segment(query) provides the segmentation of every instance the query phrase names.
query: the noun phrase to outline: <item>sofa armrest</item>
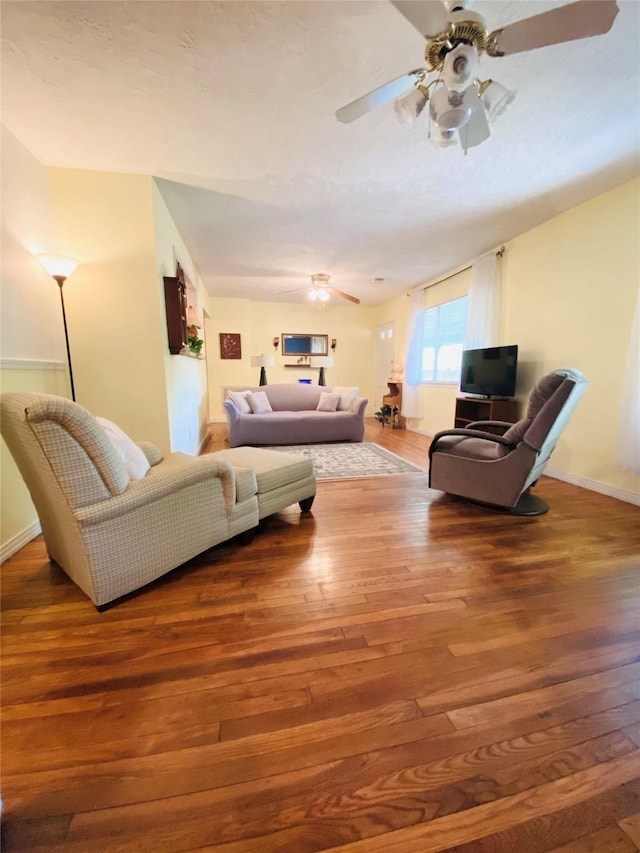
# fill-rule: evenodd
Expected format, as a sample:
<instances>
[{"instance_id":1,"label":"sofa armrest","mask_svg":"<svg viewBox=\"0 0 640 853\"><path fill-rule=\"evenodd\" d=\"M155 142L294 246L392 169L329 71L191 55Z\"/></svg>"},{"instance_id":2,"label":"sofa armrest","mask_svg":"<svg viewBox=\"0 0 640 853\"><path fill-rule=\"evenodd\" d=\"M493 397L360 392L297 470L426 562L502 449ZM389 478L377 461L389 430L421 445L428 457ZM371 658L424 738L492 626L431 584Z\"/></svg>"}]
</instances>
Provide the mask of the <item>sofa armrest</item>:
<instances>
[{"instance_id":1,"label":"sofa armrest","mask_svg":"<svg viewBox=\"0 0 640 853\"><path fill-rule=\"evenodd\" d=\"M222 490L227 511L231 512L236 500L235 473L231 465L210 455L194 457L179 452L171 454L150 470L144 478L132 482L123 494L76 510L74 514L81 526L89 526L99 524L126 514L200 481L219 481Z\"/></svg>"},{"instance_id":2,"label":"sofa armrest","mask_svg":"<svg viewBox=\"0 0 640 853\"><path fill-rule=\"evenodd\" d=\"M238 422L240 416L240 412L238 408L234 402L230 399L225 399L223 404L225 412L229 425L234 424Z\"/></svg>"},{"instance_id":3,"label":"sofa armrest","mask_svg":"<svg viewBox=\"0 0 640 853\"><path fill-rule=\"evenodd\" d=\"M364 414L369 401L368 402L368 398L356 397L351 406L351 411L357 416L359 420L364 420Z\"/></svg>"},{"instance_id":4,"label":"sofa armrest","mask_svg":"<svg viewBox=\"0 0 640 853\"><path fill-rule=\"evenodd\" d=\"M159 448L150 442L144 441L135 442L143 451L149 463L152 467L161 462L163 457Z\"/></svg>"}]
</instances>

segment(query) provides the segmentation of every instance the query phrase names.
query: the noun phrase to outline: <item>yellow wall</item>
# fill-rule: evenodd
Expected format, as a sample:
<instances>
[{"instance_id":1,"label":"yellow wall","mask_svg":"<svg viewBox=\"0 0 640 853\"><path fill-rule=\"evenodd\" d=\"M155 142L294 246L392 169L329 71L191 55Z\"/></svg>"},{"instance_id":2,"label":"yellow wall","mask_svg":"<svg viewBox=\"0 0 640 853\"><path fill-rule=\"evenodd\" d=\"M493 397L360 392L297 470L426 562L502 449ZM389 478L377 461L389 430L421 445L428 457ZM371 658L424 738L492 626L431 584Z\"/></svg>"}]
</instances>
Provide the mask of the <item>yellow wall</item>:
<instances>
[{"instance_id":1,"label":"yellow wall","mask_svg":"<svg viewBox=\"0 0 640 853\"><path fill-rule=\"evenodd\" d=\"M260 369L251 367L250 360L251 355L274 355L273 337L280 338L282 333L325 334L337 340L333 367L325 370L327 386L358 386L361 396L370 398L367 415L373 414L376 319L377 309L368 307L331 304L320 309L311 304L293 304L258 302L240 299L210 298L206 305L210 316L206 326L207 361L209 378L209 397L211 420L224 419L222 403L223 386L258 385ZM268 383L295 382L300 378L312 378L314 385L318 379L318 370L289 368L283 365L295 363L297 359L282 356L279 348L275 356L276 366L266 369ZM220 332L241 333L242 360L221 360L218 336Z\"/></svg>"},{"instance_id":2,"label":"yellow wall","mask_svg":"<svg viewBox=\"0 0 640 853\"><path fill-rule=\"evenodd\" d=\"M170 440L163 356L166 339L166 326L159 296L153 210L152 179L147 177L68 169L50 169L55 236L55 252L76 257L81 263L65 284L65 297L77 400L93 413L113 420L133 438L151 440L165 453L170 450Z\"/></svg>"},{"instance_id":3,"label":"yellow wall","mask_svg":"<svg viewBox=\"0 0 640 853\"><path fill-rule=\"evenodd\" d=\"M615 466L614 459L624 395L623 378L640 278L640 181L635 179L562 214L509 243L505 255L503 341L519 343L519 386L529 386L540 376L557 367L578 367L591 383L558 444L549 468L636 493L640 492L640 478Z\"/></svg>"},{"instance_id":4,"label":"yellow wall","mask_svg":"<svg viewBox=\"0 0 640 853\"><path fill-rule=\"evenodd\" d=\"M171 449L191 453L197 453L206 440L208 419L207 383L205 361L183 355L171 355L169 351L164 310L164 291L163 276L176 276L176 262L179 262L194 290L196 305L198 309L205 303L205 292L198 272L171 217L154 180L152 184L157 272L157 299L162 317L164 340L161 348L165 380L168 418Z\"/></svg>"},{"instance_id":5,"label":"yellow wall","mask_svg":"<svg viewBox=\"0 0 640 853\"><path fill-rule=\"evenodd\" d=\"M625 498L640 493L640 478L616 466L614 460L624 394L623 377L640 279L640 181L635 179L558 216L508 243L503 260L503 294L501 342L519 344L519 358L517 396L522 402L537 379L557 367L574 367L585 373L591 383L555 450L548 471L572 481ZM410 426L428 434L452 427L457 389L451 386L424 386L422 393L424 417ZM409 300L400 296L377 309L378 323L394 321L399 332L406 327Z\"/></svg>"}]
</instances>

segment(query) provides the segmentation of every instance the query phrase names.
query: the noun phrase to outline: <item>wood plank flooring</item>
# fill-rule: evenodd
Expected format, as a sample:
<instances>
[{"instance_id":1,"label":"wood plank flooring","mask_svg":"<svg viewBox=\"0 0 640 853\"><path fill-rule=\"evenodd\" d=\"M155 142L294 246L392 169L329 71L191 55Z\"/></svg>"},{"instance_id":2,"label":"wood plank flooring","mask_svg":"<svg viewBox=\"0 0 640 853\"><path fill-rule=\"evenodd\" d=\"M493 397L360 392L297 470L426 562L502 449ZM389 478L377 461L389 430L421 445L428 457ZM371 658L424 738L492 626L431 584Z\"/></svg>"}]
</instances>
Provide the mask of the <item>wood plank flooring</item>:
<instances>
[{"instance_id":1,"label":"wood plank flooring","mask_svg":"<svg viewBox=\"0 0 640 853\"><path fill-rule=\"evenodd\" d=\"M224 543L101 614L57 567L50 566L40 537L2 565L2 839L4 851L216 851L220 853L345 853L454 851L460 853L623 853L640 850L640 509L545 477L535 490L551 504L549 514L532 520L491 514L428 490L426 473L320 483L312 514L301 515L296 505L268 520L250 545ZM428 438L369 422L366 436L425 468ZM224 446L224 428L215 425L208 450Z\"/></svg>"}]
</instances>

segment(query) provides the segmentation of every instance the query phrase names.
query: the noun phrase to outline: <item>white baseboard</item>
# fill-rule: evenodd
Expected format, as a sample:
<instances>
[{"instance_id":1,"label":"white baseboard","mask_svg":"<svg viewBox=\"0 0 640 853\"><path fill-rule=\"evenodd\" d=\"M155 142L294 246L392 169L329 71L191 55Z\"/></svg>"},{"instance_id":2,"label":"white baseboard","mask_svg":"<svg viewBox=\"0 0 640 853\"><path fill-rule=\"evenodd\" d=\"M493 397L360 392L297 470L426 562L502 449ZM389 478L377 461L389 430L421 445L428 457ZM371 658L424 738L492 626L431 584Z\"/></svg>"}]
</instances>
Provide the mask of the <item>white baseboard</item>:
<instances>
[{"instance_id":1,"label":"white baseboard","mask_svg":"<svg viewBox=\"0 0 640 853\"><path fill-rule=\"evenodd\" d=\"M625 502L640 506L640 495L631 491L615 487L598 481L572 474L553 468L546 468L543 473L543 476L547 476L593 491L606 495Z\"/></svg>"},{"instance_id":2,"label":"white baseboard","mask_svg":"<svg viewBox=\"0 0 640 853\"><path fill-rule=\"evenodd\" d=\"M41 533L41 526L38 520L27 528L0 545L0 563L11 557L25 545Z\"/></svg>"},{"instance_id":3,"label":"white baseboard","mask_svg":"<svg viewBox=\"0 0 640 853\"><path fill-rule=\"evenodd\" d=\"M569 473L555 468L547 468L544 470L543 475L592 491L629 503L640 506L640 494L632 492L628 490L618 488L605 483ZM421 429L407 427L407 429L422 435L432 438L434 434Z\"/></svg>"}]
</instances>

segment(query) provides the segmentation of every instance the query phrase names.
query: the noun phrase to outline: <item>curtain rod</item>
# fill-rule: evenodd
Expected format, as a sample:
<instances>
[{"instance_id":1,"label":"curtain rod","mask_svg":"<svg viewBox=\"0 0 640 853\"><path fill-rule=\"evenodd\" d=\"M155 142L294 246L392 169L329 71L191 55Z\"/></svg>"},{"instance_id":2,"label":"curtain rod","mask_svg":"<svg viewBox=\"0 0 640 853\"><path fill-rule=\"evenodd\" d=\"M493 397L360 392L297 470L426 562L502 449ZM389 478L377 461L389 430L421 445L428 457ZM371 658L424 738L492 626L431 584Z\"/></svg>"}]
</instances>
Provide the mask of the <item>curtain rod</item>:
<instances>
[{"instance_id":1,"label":"curtain rod","mask_svg":"<svg viewBox=\"0 0 640 853\"><path fill-rule=\"evenodd\" d=\"M422 287L423 291L438 284L442 283L460 274L465 271L472 269L474 263L472 263L462 268L461 268L445 277L438 280ZM495 253L496 257L501 258L505 251L505 247L503 244Z\"/></svg>"}]
</instances>

